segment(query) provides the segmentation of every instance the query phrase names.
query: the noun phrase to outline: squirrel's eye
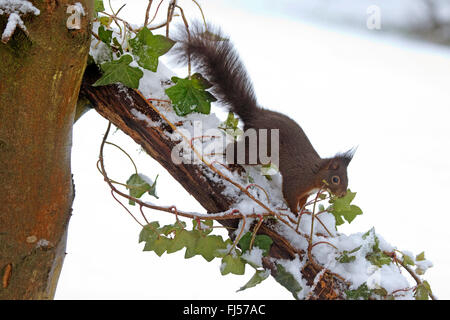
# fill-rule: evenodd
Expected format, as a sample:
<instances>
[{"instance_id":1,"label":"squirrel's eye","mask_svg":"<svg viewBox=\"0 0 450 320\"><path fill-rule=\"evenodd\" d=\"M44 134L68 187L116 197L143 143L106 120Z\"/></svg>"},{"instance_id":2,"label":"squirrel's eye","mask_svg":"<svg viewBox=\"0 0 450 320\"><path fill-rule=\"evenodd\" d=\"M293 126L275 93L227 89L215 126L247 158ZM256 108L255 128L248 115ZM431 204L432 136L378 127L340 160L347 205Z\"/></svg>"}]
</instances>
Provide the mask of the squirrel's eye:
<instances>
[{"instance_id":1,"label":"squirrel's eye","mask_svg":"<svg viewBox=\"0 0 450 320\"><path fill-rule=\"evenodd\" d=\"M337 185L338 184L340 183L340 178L337 176L333 176L332 179L332 183Z\"/></svg>"}]
</instances>

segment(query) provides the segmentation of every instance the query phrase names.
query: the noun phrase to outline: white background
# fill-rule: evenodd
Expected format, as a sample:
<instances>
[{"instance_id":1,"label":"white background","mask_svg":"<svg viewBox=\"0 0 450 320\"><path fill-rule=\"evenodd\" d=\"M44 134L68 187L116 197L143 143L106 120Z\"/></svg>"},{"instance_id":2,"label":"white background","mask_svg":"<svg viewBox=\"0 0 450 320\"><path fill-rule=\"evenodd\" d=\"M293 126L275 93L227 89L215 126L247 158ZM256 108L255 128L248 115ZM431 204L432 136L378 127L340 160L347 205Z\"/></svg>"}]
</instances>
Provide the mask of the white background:
<instances>
[{"instance_id":1,"label":"white background","mask_svg":"<svg viewBox=\"0 0 450 320\"><path fill-rule=\"evenodd\" d=\"M365 232L373 226L390 244L417 254L423 250L434 265L425 275L436 295L444 300L450 298L449 217L448 199L450 192L449 140L450 98L449 82L450 70L450 52L449 48L407 40L378 31L368 31L364 23L358 28L340 27L310 19L297 20L255 6L240 7L238 1L201 1L207 19L223 27L237 47L253 81L259 102L263 106L287 114L300 124L322 158L358 145L357 152L349 167L349 187L358 193L354 202L365 212L350 225L342 226L339 230L344 233ZM238 293L234 292L253 275L249 268L244 276L220 275L219 260L208 263L201 257L184 260L184 250L159 258L152 252L142 252L143 245L137 242L140 228L114 200L96 167L100 144L107 122L93 110L76 123L73 134L72 165L76 188L73 216L70 221L67 254L56 294L56 299L291 299L292 295L270 278L257 287ZM157 193L160 197L157 203L167 205L175 204L185 210L205 212L188 193L130 139L119 131L109 138L132 154L141 172L152 178L159 174ZM125 181L133 172L133 167L123 154L109 146L106 153L106 165L111 179ZM123 11L124 17L137 24L143 20L146 1L129 1ZM198 17L196 8L191 1L179 1L189 18ZM172 224L174 218L164 214L149 212L150 219ZM111 1L117 10L123 1Z\"/></svg>"}]
</instances>

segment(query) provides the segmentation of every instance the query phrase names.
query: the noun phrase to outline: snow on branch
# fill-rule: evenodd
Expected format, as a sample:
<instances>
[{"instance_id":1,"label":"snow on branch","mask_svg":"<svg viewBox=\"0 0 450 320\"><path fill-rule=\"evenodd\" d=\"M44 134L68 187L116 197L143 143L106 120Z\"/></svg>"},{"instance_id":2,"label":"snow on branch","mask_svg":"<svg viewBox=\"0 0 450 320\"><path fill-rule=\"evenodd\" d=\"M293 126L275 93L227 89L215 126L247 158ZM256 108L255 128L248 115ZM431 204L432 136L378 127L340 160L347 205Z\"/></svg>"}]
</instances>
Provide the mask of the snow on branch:
<instances>
[{"instance_id":1,"label":"snow on branch","mask_svg":"<svg viewBox=\"0 0 450 320\"><path fill-rule=\"evenodd\" d=\"M17 27L21 28L28 36L28 32L20 15L25 15L30 13L36 15L40 15L40 10L33 6L33 4L28 1L24 0L0 0L0 15L8 15L8 21L6 26L3 31L1 39L3 43L7 43L12 36Z\"/></svg>"}]
</instances>

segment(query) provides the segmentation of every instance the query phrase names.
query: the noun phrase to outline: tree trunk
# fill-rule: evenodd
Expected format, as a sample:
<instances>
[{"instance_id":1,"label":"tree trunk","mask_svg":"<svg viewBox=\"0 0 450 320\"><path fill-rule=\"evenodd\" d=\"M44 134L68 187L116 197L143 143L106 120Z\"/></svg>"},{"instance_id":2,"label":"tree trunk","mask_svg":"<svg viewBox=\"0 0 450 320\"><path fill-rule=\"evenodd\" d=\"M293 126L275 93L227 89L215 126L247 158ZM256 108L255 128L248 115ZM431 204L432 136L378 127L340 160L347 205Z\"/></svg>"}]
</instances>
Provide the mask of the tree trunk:
<instances>
[{"instance_id":1,"label":"tree trunk","mask_svg":"<svg viewBox=\"0 0 450 320\"><path fill-rule=\"evenodd\" d=\"M80 15L80 30L69 30L65 24L70 15L66 11L71 2L64 0L41 0L31 2L41 11L38 16L26 16L24 20L29 36L18 28L7 44L0 43L0 263L0 299L52 299L65 255L67 229L74 195L70 164L71 138L75 107L89 49L93 0L77 0L83 5L86 15ZM5 27L7 18L3 14L0 18L0 33Z\"/></svg>"}]
</instances>

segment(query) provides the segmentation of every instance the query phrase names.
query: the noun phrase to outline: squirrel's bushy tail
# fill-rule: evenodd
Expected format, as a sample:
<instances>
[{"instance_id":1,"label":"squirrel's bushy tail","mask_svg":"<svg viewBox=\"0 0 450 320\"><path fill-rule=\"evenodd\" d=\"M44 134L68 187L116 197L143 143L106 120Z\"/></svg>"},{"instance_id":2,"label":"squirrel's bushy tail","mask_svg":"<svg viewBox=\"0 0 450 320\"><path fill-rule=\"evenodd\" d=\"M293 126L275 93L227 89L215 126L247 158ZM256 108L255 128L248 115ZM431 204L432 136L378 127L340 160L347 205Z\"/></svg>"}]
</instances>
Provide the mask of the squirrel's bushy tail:
<instances>
[{"instance_id":1,"label":"squirrel's bushy tail","mask_svg":"<svg viewBox=\"0 0 450 320\"><path fill-rule=\"evenodd\" d=\"M191 64L194 69L202 74L213 86L212 91L216 98L223 103L228 106L230 110L239 116L243 122L248 124L255 115L257 107L257 103L252 84L248 76L245 68L231 42L222 33L219 28L208 25L207 32L203 24L195 23L189 28L189 35L183 26L179 28L178 34L174 39L179 43L173 50L180 62L187 63L190 54Z\"/></svg>"}]
</instances>

